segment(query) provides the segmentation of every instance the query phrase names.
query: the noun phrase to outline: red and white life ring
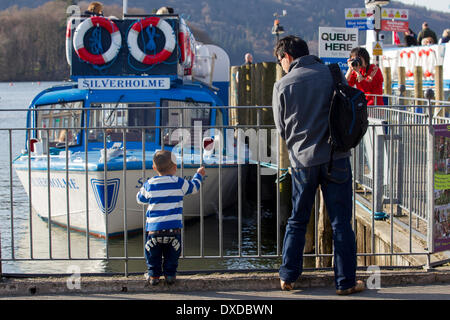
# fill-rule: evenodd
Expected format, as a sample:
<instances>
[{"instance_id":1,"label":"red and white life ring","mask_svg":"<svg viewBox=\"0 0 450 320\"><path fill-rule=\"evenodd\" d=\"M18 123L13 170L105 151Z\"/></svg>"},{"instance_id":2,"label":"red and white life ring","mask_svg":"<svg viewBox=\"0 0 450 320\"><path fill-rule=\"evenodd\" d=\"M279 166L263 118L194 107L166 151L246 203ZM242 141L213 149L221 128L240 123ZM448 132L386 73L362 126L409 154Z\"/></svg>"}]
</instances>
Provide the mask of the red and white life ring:
<instances>
[{"instance_id":1,"label":"red and white life ring","mask_svg":"<svg viewBox=\"0 0 450 320\"><path fill-rule=\"evenodd\" d=\"M423 70L423 75L425 78L434 77L434 68L436 64L436 54L434 50L433 49L429 49L427 50L423 49L419 51L419 56L421 59L421 63Z\"/></svg>"},{"instance_id":2,"label":"red and white life ring","mask_svg":"<svg viewBox=\"0 0 450 320\"><path fill-rule=\"evenodd\" d=\"M180 22L178 38L178 42L180 47L181 55L181 63L188 68L191 63L191 46L190 39L189 30L184 19L180 18Z\"/></svg>"},{"instance_id":3,"label":"red and white life ring","mask_svg":"<svg viewBox=\"0 0 450 320\"><path fill-rule=\"evenodd\" d=\"M79 24L74 33L73 40L74 49L79 57L83 60L92 64L101 65L108 63L116 57L121 47L122 38L118 28L114 22L106 18L98 16L94 16L85 20L80 24ZM93 27L97 27L99 26L105 29L110 33L111 39L111 44L108 50L102 54L93 54L84 47L84 37L87 31Z\"/></svg>"},{"instance_id":4,"label":"red and white life ring","mask_svg":"<svg viewBox=\"0 0 450 320\"><path fill-rule=\"evenodd\" d=\"M173 30L169 24L163 19L156 17L148 17L148 18L138 21L131 26L129 33L128 31L127 41L130 53L136 60L144 64L150 65L160 63L166 60L171 56L173 51L175 47L176 42ZM138 43L138 37L139 33L149 26L158 28L163 32L165 39L165 45L163 49L157 53L153 55L146 54L139 48Z\"/></svg>"},{"instance_id":5,"label":"red and white life ring","mask_svg":"<svg viewBox=\"0 0 450 320\"><path fill-rule=\"evenodd\" d=\"M67 62L71 67L72 63L72 58L71 60L72 52L72 20L70 17L67 23L66 36L65 48L66 50L66 58Z\"/></svg>"},{"instance_id":6,"label":"red and white life ring","mask_svg":"<svg viewBox=\"0 0 450 320\"><path fill-rule=\"evenodd\" d=\"M416 58L416 54L413 50L407 51L408 50L404 50L400 53L400 57L403 62L403 66L404 66L406 70L406 77L412 77L414 74L414 69Z\"/></svg>"}]
</instances>

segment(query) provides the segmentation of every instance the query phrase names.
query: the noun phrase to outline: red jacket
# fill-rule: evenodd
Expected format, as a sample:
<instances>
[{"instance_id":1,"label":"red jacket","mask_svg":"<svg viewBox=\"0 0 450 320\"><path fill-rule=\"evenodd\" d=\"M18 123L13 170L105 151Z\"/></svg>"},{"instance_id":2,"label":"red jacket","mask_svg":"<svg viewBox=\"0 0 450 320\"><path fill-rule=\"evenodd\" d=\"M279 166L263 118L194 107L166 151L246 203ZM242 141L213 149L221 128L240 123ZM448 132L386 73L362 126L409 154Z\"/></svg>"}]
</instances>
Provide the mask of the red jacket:
<instances>
[{"instance_id":1,"label":"red jacket","mask_svg":"<svg viewBox=\"0 0 450 320\"><path fill-rule=\"evenodd\" d=\"M372 94L383 95L383 76L381 71L379 67L375 64L371 64L368 71L366 73L366 68L361 68L360 72L363 78L360 82L357 79L357 73L354 71L352 71L348 84L351 86L357 85L355 87L362 91L366 94ZM367 96L368 105L384 105L382 97ZM375 97L376 99L376 104L375 101Z\"/></svg>"}]
</instances>

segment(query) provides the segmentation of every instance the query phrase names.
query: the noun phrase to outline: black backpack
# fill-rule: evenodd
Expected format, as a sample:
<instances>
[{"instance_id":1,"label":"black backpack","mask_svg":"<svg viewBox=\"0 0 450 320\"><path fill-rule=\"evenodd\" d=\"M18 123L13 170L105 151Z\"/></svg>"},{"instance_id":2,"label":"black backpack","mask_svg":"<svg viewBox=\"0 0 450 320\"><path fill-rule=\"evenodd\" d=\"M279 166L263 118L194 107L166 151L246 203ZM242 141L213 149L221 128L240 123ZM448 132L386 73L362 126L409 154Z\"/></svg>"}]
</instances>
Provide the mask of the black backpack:
<instances>
[{"instance_id":1,"label":"black backpack","mask_svg":"<svg viewBox=\"0 0 450 320\"><path fill-rule=\"evenodd\" d=\"M357 146L366 132L368 127L368 123L367 102L365 94L360 90L352 87L347 84L342 82L342 73L337 63L328 65L332 75L334 83L334 89L329 112L329 139L328 141L331 145L330 159L327 173L331 172L333 156L334 151L343 152L347 152L352 148Z\"/></svg>"}]
</instances>

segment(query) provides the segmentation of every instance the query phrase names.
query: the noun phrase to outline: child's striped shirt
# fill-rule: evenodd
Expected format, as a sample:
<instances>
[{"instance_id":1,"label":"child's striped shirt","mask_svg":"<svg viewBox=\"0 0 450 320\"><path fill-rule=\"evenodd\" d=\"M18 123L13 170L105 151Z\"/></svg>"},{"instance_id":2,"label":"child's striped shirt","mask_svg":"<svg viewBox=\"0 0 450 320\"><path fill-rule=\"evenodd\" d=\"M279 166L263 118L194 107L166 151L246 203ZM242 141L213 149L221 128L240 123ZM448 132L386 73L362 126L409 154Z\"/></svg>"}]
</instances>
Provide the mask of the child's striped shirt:
<instances>
[{"instance_id":1,"label":"child's striped shirt","mask_svg":"<svg viewBox=\"0 0 450 320\"><path fill-rule=\"evenodd\" d=\"M180 177L167 175L165 176L156 176L145 182L143 186L137 194L136 199L139 204L148 204L146 215L146 231L155 231L182 228L183 196L197 192L200 188L203 176L196 172L192 180L186 180Z\"/></svg>"}]
</instances>

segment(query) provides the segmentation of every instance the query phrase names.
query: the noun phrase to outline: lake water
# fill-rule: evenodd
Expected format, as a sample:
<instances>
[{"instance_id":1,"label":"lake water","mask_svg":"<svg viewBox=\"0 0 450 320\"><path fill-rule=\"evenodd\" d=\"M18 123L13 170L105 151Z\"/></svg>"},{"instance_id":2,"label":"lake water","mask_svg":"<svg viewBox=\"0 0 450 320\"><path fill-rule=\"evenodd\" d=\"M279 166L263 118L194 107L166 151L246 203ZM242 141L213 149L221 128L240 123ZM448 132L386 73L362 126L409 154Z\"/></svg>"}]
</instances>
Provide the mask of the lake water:
<instances>
[{"instance_id":1,"label":"lake water","mask_svg":"<svg viewBox=\"0 0 450 320\"><path fill-rule=\"evenodd\" d=\"M107 247L105 240L89 237L77 232L70 232L69 238L67 230L51 225L51 247L49 241L49 226L35 214L30 212L28 198L17 176L13 172L13 200L11 209L10 191L9 150L9 130L0 130L0 168L0 205L1 254L3 259L33 259L33 261L2 261L3 273L69 273L78 271L82 273L124 272L124 261L106 260L105 257L125 257L124 239L109 240ZM59 82L23 82L19 83L0 83L0 128L26 128L26 112L14 111L4 111L8 109L26 109L36 94L45 89L61 83ZM263 258L227 258L223 259L213 258L180 258L179 271L217 270L234 269L278 269L279 259ZM242 255L257 255L257 227L255 206L248 202L243 206L242 229ZM223 252L225 256L238 255L238 225L237 208L229 208L223 212ZM261 224L261 255L276 255L276 221L273 215L263 208ZM204 256L219 256L219 223L217 215L212 215L205 218ZM127 257L134 257L128 264L128 273L145 272L145 262L143 258L143 233L128 238ZM184 253L186 257L200 255L200 224L198 219L185 224ZM12 130L12 157L16 157L25 146L25 130Z\"/></svg>"}]
</instances>

